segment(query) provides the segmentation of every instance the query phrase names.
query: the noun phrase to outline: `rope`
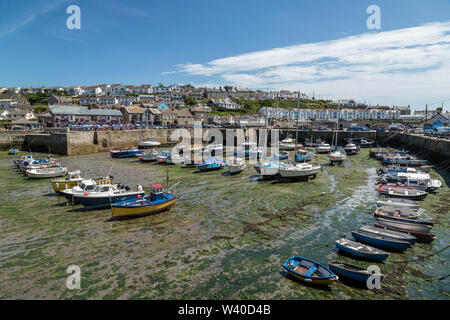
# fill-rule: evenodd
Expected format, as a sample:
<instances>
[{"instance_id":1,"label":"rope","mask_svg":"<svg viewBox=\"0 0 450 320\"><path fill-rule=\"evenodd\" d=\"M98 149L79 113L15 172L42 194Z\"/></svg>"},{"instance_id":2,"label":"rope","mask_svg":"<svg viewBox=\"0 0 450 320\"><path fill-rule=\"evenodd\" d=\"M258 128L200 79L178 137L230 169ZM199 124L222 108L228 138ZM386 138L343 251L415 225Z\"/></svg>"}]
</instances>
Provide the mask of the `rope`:
<instances>
[{"instance_id":1,"label":"rope","mask_svg":"<svg viewBox=\"0 0 450 320\"><path fill-rule=\"evenodd\" d=\"M423 256L417 259L411 260L396 261L392 261L392 262L397 263L404 263L415 262L420 261L424 259L438 254L439 253L444 251L450 247L450 244L442 249L431 254Z\"/></svg>"}]
</instances>

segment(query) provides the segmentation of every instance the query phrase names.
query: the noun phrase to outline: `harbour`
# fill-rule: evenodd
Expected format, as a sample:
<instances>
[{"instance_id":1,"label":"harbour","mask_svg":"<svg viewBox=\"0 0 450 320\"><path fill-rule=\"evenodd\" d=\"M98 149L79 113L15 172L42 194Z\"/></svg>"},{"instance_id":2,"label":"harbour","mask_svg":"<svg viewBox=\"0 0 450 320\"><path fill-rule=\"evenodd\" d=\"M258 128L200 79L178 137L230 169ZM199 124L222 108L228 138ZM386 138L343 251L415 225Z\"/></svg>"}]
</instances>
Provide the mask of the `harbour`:
<instances>
[{"instance_id":1,"label":"harbour","mask_svg":"<svg viewBox=\"0 0 450 320\"><path fill-rule=\"evenodd\" d=\"M417 243L403 253L391 253L384 263L378 264L384 276L380 290L354 288L343 281L325 288L310 287L287 278L281 271L281 266L290 256L297 255L325 264L332 260L338 260L365 268L374 263L355 260L336 251L334 242L341 238L351 238L351 231L376 222L373 216L377 201L382 199L377 190L377 170L382 166L378 160L369 157L370 148L362 148L357 154L349 156L339 165L330 165L328 154L316 154L316 160L322 166L315 178L300 181L278 180L260 180L253 166L247 165L241 173L229 176L224 169L204 172L182 166L140 162L138 158L112 159L107 152L52 157L71 170L79 170L84 176L107 177L110 173L116 183L125 183L131 187L142 185L146 194L152 185L172 186L178 202L169 210L140 218L116 221L111 219L111 209L86 210L80 205L73 205L52 190L48 180L30 180L12 169L12 156L0 152L1 191L0 218L2 222L0 248L2 271L0 290L3 299L226 299L448 299L450 283L447 274L449 229L447 200L450 195L448 171L437 168L430 169L430 176L442 182L442 187L419 202L420 219L433 221L434 242ZM81 290L66 289L67 268L71 264L81 268ZM294 161L294 152L290 152L289 158Z\"/></svg>"}]
</instances>

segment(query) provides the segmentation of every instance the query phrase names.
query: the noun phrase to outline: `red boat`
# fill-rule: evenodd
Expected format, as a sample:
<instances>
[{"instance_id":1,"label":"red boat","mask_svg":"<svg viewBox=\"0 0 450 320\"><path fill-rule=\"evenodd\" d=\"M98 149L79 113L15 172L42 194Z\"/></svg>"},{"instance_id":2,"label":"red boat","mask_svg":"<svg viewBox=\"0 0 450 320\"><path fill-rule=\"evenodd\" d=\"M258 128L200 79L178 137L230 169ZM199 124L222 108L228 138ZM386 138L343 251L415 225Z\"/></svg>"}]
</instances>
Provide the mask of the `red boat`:
<instances>
[{"instance_id":1,"label":"red boat","mask_svg":"<svg viewBox=\"0 0 450 320\"><path fill-rule=\"evenodd\" d=\"M383 184L378 186L378 189L377 189L380 194L392 197L399 197L416 200L422 199L426 197L427 196L427 192L420 190L418 190L412 187L396 185L392 184Z\"/></svg>"},{"instance_id":2,"label":"red boat","mask_svg":"<svg viewBox=\"0 0 450 320\"><path fill-rule=\"evenodd\" d=\"M414 231L404 230L406 229L397 228L389 226L382 225L374 222L374 226L381 229L390 230L400 232L407 234L409 234L417 238L416 242L426 243L430 243L436 238L435 235L427 233L422 233Z\"/></svg>"}]
</instances>

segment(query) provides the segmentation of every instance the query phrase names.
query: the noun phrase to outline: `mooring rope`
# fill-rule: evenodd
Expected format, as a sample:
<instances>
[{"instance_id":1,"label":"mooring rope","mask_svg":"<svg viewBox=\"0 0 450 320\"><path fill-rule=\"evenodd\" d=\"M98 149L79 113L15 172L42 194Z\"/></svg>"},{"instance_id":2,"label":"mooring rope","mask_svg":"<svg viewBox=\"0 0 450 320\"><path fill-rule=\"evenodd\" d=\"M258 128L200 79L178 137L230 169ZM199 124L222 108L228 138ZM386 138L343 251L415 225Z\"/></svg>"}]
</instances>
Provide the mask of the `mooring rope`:
<instances>
[{"instance_id":1,"label":"mooring rope","mask_svg":"<svg viewBox=\"0 0 450 320\"><path fill-rule=\"evenodd\" d=\"M404 263L415 262L420 261L424 259L438 254L444 251L450 247L450 245L447 245L447 246L440 250L435 252L428 255L423 256L417 259L411 260L393 261L391 262L396 263Z\"/></svg>"}]
</instances>

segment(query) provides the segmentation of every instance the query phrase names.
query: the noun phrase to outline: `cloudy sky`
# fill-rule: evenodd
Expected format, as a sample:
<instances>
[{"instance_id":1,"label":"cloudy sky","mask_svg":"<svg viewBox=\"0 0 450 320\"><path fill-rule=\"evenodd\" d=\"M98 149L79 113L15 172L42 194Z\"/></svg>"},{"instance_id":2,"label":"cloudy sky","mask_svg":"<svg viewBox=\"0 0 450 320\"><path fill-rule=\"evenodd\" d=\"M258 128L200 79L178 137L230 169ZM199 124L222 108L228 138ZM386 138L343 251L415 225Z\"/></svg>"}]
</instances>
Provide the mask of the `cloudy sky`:
<instances>
[{"instance_id":1,"label":"cloudy sky","mask_svg":"<svg viewBox=\"0 0 450 320\"><path fill-rule=\"evenodd\" d=\"M123 1L115 0L60 0L16 1L4 0L0 4L0 86L79 85L83 84L114 83L135 84L146 83L157 84L186 83L215 86L230 85L255 89L279 89L298 90L320 98L336 99L353 98L374 104L405 105L421 108L427 103L433 107L443 104L446 109L450 108L450 0L424 1L420 0L374 1L359 0L277 1L236 0L222 1L206 0L184 1L170 0L161 2L138 0ZM67 6L77 4L81 10L81 30L68 30L66 26ZM370 15L365 11L372 4L379 5L381 12L381 29L369 30L366 22Z\"/></svg>"}]
</instances>

